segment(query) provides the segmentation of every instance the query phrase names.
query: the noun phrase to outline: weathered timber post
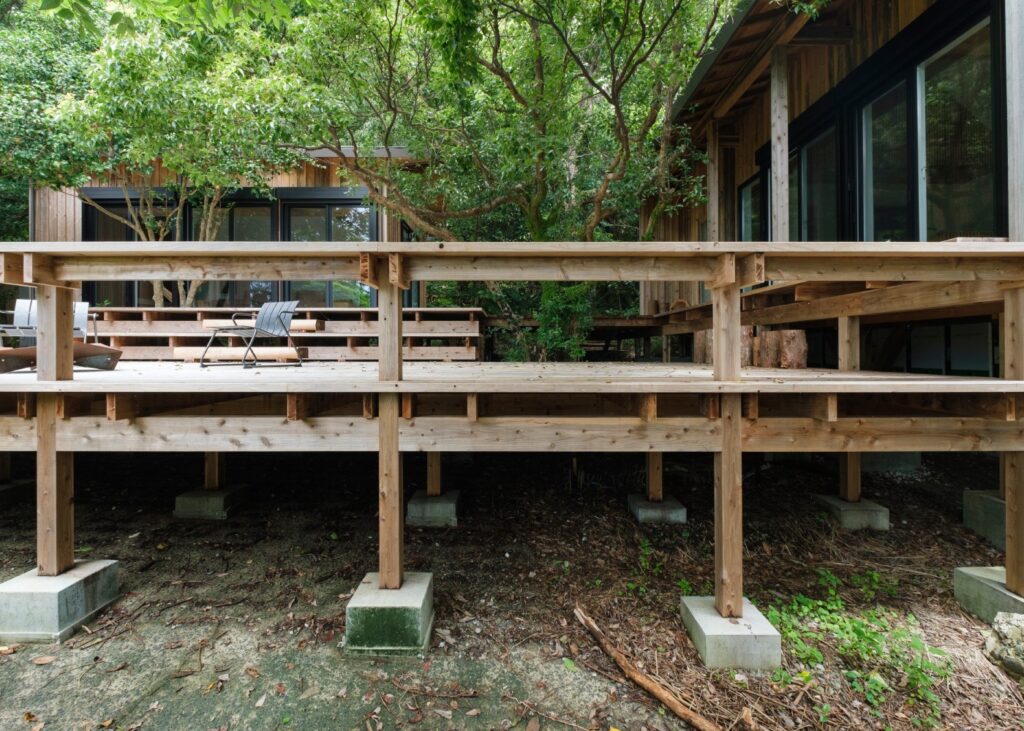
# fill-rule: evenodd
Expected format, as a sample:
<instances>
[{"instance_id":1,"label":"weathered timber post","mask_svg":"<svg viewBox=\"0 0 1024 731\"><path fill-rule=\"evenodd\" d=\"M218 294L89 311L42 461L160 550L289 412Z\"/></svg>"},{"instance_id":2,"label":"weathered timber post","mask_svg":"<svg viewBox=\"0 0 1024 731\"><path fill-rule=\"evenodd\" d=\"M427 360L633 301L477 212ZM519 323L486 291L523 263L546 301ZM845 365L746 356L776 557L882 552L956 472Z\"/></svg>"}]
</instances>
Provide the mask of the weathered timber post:
<instances>
[{"instance_id":1,"label":"weathered timber post","mask_svg":"<svg viewBox=\"0 0 1024 731\"><path fill-rule=\"evenodd\" d=\"M74 472L73 453L57 451L58 408L61 396L55 393L38 393L37 404L37 558L39 574L43 576L55 576L74 566ZM72 338L74 290L41 284L37 287L38 347L37 378L42 381L71 380L73 376L73 343Z\"/></svg>"},{"instance_id":2,"label":"weathered timber post","mask_svg":"<svg viewBox=\"0 0 1024 731\"><path fill-rule=\"evenodd\" d=\"M399 444L399 421L401 413L400 393L381 393L379 397L379 469L380 589L399 589L403 579L404 519L402 462ZM377 259L379 339L379 381L398 381L402 379L402 290L389 279L389 262L385 259Z\"/></svg>"}]
</instances>

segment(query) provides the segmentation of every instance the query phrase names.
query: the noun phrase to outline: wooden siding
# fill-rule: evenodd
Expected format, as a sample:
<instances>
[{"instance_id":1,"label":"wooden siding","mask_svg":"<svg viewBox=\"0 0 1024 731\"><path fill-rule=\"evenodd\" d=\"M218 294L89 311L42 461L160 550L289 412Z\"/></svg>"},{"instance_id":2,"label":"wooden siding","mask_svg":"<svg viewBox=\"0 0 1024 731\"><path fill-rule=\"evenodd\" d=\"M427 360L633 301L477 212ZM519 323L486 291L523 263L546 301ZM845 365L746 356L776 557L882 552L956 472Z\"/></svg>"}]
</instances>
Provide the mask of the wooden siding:
<instances>
[{"instance_id":1,"label":"wooden siding","mask_svg":"<svg viewBox=\"0 0 1024 731\"><path fill-rule=\"evenodd\" d=\"M41 241L82 241L82 206L75 192L70 189L55 190L47 189L38 189L33 191L36 223L35 224L35 239Z\"/></svg>"},{"instance_id":2,"label":"wooden siding","mask_svg":"<svg viewBox=\"0 0 1024 731\"><path fill-rule=\"evenodd\" d=\"M849 0L829 16L829 21L853 28L853 39L850 43L827 46L793 46L789 58L789 107L791 120L798 117L934 4L937 0ZM739 139L736 156L736 178L738 185L751 177L759 170L755 158L757 151L770 140L770 114L768 89L764 83L753 87L758 92L740 104L746 107L737 110L736 129Z\"/></svg>"}]
</instances>

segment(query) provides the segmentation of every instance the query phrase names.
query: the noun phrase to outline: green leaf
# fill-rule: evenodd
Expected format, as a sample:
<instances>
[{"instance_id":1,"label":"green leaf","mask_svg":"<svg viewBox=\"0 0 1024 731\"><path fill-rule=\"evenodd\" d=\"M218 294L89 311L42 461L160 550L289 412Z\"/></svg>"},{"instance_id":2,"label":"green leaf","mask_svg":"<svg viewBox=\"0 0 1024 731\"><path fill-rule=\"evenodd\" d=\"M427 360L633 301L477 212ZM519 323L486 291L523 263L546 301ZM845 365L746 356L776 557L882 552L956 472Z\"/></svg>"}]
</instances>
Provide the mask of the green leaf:
<instances>
[{"instance_id":1,"label":"green leaf","mask_svg":"<svg viewBox=\"0 0 1024 731\"><path fill-rule=\"evenodd\" d=\"M565 668L570 671L577 671L577 666L571 658L567 657L563 657L562 660Z\"/></svg>"}]
</instances>

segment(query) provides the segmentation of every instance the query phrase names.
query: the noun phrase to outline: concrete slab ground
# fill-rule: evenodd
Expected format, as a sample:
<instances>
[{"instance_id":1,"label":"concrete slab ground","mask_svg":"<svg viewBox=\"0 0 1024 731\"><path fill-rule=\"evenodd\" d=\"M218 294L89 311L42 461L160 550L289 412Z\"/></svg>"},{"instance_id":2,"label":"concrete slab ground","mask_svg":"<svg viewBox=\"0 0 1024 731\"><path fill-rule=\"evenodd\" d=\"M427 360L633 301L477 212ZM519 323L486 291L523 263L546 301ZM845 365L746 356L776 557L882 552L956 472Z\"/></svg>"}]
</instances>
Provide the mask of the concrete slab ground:
<instances>
[{"instance_id":1,"label":"concrete slab ground","mask_svg":"<svg viewBox=\"0 0 1024 731\"><path fill-rule=\"evenodd\" d=\"M843 529L855 531L860 530L867 530L888 531L890 527L889 509L872 501L862 500L855 502L850 502L833 495L814 495L815 500L823 505Z\"/></svg>"},{"instance_id":2,"label":"concrete slab ground","mask_svg":"<svg viewBox=\"0 0 1024 731\"><path fill-rule=\"evenodd\" d=\"M714 597L682 597L681 610L683 622L705 665L713 669L770 670L780 666L782 662L781 635L755 606L744 598L742 618L723 618L714 606Z\"/></svg>"},{"instance_id":3,"label":"concrete slab ground","mask_svg":"<svg viewBox=\"0 0 1024 731\"><path fill-rule=\"evenodd\" d=\"M628 498L628 506L630 511L639 524L685 524L687 520L687 510L678 500L667 496L661 502L651 502L644 496L640 494L630 494Z\"/></svg>"},{"instance_id":4,"label":"concrete slab ground","mask_svg":"<svg viewBox=\"0 0 1024 731\"><path fill-rule=\"evenodd\" d=\"M1024 614L1024 598L1008 590L1005 583L1006 576L1005 567L962 567L954 569L954 594L961 606L967 611L990 625L998 612Z\"/></svg>"},{"instance_id":5,"label":"concrete slab ground","mask_svg":"<svg viewBox=\"0 0 1024 731\"><path fill-rule=\"evenodd\" d=\"M965 489L963 495L963 522L964 526L984 539L993 546L1001 550L1005 550L1006 523L1005 512L1005 502L997 490L975 490Z\"/></svg>"},{"instance_id":6,"label":"concrete slab ground","mask_svg":"<svg viewBox=\"0 0 1024 731\"><path fill-rule=\"evenodd\" d=\"M432 573L406 572L401 589L379 589L379 574L371 571L361 582L346 607L345 647L347 652L362 655L424 655L428 647L434 618Z\"/></svg>"},{"instance_id":7,"label":"concrete slab ground","mask_svg":"<svg viewBox=\"0 0 1024 731\"><path fill-rule=\"evenodd\" d=\"M861 460L862 473L898 473L907 474L916 472L922 465L922 456L920 452L894 452L890 453L876 452L862 453Z\"/></svg>"},{"instance_id":8,"label":"concrete slab ground","mask_svg":"<svg viewBox=\"0 0 1024 731\"><path fill-rule=\"evenodd\" d=\"M226 488L214 490L200 489L190 491L176 495L175 508L173 514L175 518L195 520L226 520L237 507L243 490L243 486L232 486Z\"/></svg>"},{"instance_id":9,"label":"concrete slab ground","mask_svg":"<svg viewBox=\"0 0 1024 731\"><path fill-rule=\"evenodd\" d=\"M72 636L79 626L89 621L119 597L118 562L111 560L93 560L89 561L77 561L74 567L61 575L52 577L38 575L38 570L34 569L0 584L0 642L63 642Z\"/></svg>"},{"instance_id":10,"label":"concrete slab ground","mask_svg":"<svg viewBox=\"0 0 1024 731\"><path fill-rule=\"evenodd\" d=\"M406 524L415 527L458 527L458 510L459 490L448 491L436 496L428 496L425 490L417 490L407 504L406 513Z\"/></svg>"}]
</instances>

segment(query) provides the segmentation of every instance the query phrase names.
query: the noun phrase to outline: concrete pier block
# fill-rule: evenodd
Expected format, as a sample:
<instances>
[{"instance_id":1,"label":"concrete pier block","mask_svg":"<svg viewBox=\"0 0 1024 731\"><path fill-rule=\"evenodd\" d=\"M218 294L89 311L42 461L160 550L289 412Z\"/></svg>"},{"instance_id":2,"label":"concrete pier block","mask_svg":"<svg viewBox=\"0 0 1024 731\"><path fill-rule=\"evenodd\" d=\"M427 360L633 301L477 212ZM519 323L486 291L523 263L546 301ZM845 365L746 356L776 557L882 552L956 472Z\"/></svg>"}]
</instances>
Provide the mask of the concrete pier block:
<instances>
[{"instance_id":1,"label":"concrete pier block","mask_svg":"<svg viewBox=\"0 0 1024 731\"><path fill-rule=\"evenodd\" d=\"M628 498L628 506L630 511L639 524L685 524L687 520L687 510L678 500L667 496L661 502L651 502L644 496L640 494L630 494Z\"/></svg>"},{"instance_id":2,"label":"concrete pier block","mask_svg":"<svg viewBox=\"0 0 1024 731\"><path fill-rule=\"evenodd\" d=\"M771 670L780 666L782 661L781 635L760 611L746 599L743 600L743 618L723 618L714 606L714 597L683 597L681 601L682 620L705 665L712 669Z\"/></svg>"},{"instance_id":3,"label":"concrete pier block","mask_svg":"<svg viewBox=\"0 0 1024 731\"><path fill-rule=\"evenodd\" d=\"M239 504L243 486L233 486L217 490L199 489L190 491L177 495L173 514L174 518L196 520L226 520Z\"/></svg>"},{"instance_id":4,"label":"concrete pier block","mask_svg":"<svg viewBox=\"0 0 1024 731\"><path fill-rule=\"evenodd\" d=\"M998 490L975 490L965 489L963 495L963 520L964 526L984 539L991 545L1001 550L1005 550L1006 525L1005 510L1005 503Z\"/></svg>"},{"instance_id":5,"label":"concrete pier block","mask_svg":"<svg viewBox=\"0 0 1024 731\"><path fill-rule=\"evenodd\" d=\"M815 499L824 506L843 529L855 531L860 530L867 530L888 531L890 527L889 509L872 501L862 500L855 502L850 502L833 495L814 495Z\"/></svg>"},{"instance_id":6,"label":"concrete pier block","mask_svg":"<svg viewBox=\"0 0 1024 731\"><path fill-rule=\"evenodd\" d=\"M457 509L459 497L459 490L448 491L436 496L428 496L425 490L417 490L409 500L406 510L406 524L415 527L458 527L458 514Z\"/></svg>"},{"instance_id":7,"label":"concrete pier block","mask_svg":"<svg viewBox=\"0 0 1024 731\"><path fill-rule=\"evenodd\" d=\"M349 601L346 610L345 648L347 652L364 655L422 655L428 648L434 618L431 573L406 572L401 589L379 589L379 575L375 571L367 574Z\"/></svg>"},{"instance_id":8,"label":"concrete pier block","mask_svg":"<svg viewBox=\"0 0 1024 731\"><path fill-rule=\"evenodd\" d=\"M1024 614L1024 598L1008 590L1005 583L1006 576L1005 567L962 567L954 569L954 594L961 606L967 611L990 625L999 612L1018 614Z\"/></svg>"},{"instance_id":9,"label":"concrete pier block","mask_svg":"<svg viewBox=\"0 0 1024 731\"><path fill-rule=\"evenodd\" d=\"M74 567L60 575L51 577L38 575L38 570L34 569L0 584L0 642L62 642L71 637L79 626L90 621L119 596L118 562L111 560L76 561Z\"/></svg>"}]
</instances>

